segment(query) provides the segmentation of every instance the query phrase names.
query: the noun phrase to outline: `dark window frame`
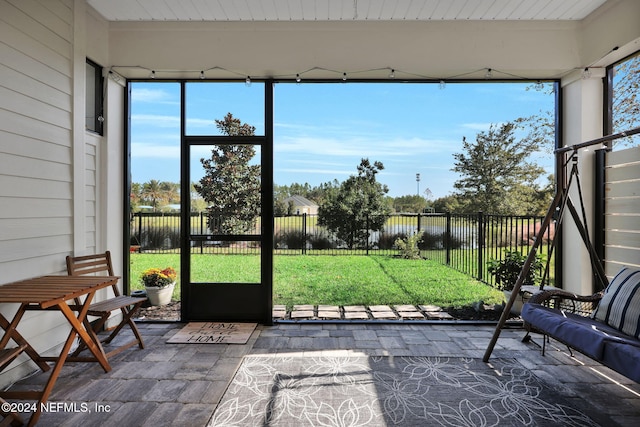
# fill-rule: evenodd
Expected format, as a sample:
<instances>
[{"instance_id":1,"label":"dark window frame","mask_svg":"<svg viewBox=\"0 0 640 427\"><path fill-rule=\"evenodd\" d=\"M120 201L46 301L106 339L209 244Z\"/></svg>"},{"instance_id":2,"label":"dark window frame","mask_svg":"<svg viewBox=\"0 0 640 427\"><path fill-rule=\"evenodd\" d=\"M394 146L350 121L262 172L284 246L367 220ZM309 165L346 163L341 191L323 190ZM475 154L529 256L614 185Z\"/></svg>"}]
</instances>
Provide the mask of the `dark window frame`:
<instances>
[{"instance_id":1,"label":"dark window frame","mask_svg":"<svg viewBox=\"0 0 640 427\"><path fill-rule=\"evenodd\" d=\"M86 76L86 94L85 94L87 105L93 97L93 110L94 114L90 116L91 111L86 111L85 128L88 131L101 135L103 135L104 112L104 93L103 89L104 85L104 78L102 73L103 67L86 57L86 65L90 67L93 71L93 80L94 84L91 88L89 85L89 76ZM89 120L92 116L93 120Z\"/></svg>"},{"instance_id":2,"label":"dark window frame","mask_svg":"<svg viewBox=\"0 0 640 427\"><path fill-rule=\"evenodd\" d=\"M603 96L604 100L603 111L604 116L603 119L603 134L607 136L616 132L626 131L630 129L614 129L613 105L614 91L614 87L615 67L640 55L640 50L638 50L613 63L606 67L606 74L603 81L603 88L604 92ZM612 143L610 140L607 144L608 148L612 150Z\"/></svg>"},{"instance_id":3,"label":"dark window frame","mask_svg":"<svg viewBox=\"0 0 640 427\"><path fill-rule=\"evenodd\" d=\"M606 148L600 150L596 150L594 196L595 200L594 211L594 245L598 258L604 268L605 263L605 247L606 209L605 205L606 183L606 176L605 172L606 162L606 153L613 150L613 141L611 140L606 143ZM613 63L606 67L606 73L603 79L603 136L611 135L617 132L630 130L628 129L614 129L614 113L613 108L615 67L622 63L640 55L640 51L637 51Z\"/></svg>"}]
</instances>

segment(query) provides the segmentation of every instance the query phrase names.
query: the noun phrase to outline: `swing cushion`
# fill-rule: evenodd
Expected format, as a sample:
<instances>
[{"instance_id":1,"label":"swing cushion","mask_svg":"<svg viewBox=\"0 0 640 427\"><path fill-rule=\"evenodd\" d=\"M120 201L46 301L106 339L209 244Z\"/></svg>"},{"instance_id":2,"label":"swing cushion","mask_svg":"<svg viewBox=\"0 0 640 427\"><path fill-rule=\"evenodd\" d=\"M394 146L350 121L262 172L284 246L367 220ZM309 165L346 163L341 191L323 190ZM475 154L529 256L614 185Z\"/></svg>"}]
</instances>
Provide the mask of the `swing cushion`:
<instances>
[{"instance_id":1,"label":"swing cushion","mask_svg":"<svg viewBox=\"0 0 640 427\"><path fill-rule=\"evenodd\" d=\"M589 296L581 296L558 290L552 290L535 293L524 306L521 315L529 332L533 329L552 337L635 381L640 383L640 300L640 269L624 267L614 278L605 291ZM592 314L582 316L578 313L585 313L585 308L597 304Z\"/></svg>"},{"instance_id":2,"label":"swing cushion","mask_svg":"<svg viewBox=\"0 0 640 427\"><path fill-rule=\"evenodd\" d=\"M596 360L603 361L605 346L612 342L623 342L629 344L637 344L637 340L630 338L617 330L591 318L536 304L527 303L523 308L522 315L524 320L532 324L539 330L574 348L578 349L583 353Z\"/></svg>"},{"instance_id":3,"label":"swing cushion","mask_svg":"<svg viewBox=\"0 0 640 427\"><path fill-rule=\"evenodd\" d=\"M635 381L640 383L640 340L631 337L603 323L589 317L582 316L536 303L527 302L522 309L522 318L539 332L550 336Z\"/></svg>"},{"instance_id":4,"label":"swing cushion","mask_svg":"<svg viewBox=\"0 0 640 427\"><path fill-rule=\"evenodd\" d=\"M625 267L617 274L606 289L602 298L592 316L596 320L600 321L613 328L637 339L640 338L640 270Z\"/></svg>"}]
</instances>

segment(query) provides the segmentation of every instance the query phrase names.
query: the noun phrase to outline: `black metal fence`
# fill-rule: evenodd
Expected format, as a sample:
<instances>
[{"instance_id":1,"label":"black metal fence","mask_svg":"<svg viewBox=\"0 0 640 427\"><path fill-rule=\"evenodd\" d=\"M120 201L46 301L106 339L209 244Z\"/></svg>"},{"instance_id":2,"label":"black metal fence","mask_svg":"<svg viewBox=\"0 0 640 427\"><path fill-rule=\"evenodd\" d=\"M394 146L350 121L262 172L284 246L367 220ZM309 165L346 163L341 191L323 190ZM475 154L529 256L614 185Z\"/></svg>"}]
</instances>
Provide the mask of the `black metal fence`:
<instances>
[{"instance_id":1,"label":"black metal fence","mask_svg":"<svg viewBox=\"0 0 640 427\"><path fill-rule=\"evenodd\" d=\"M388 218L382 231L366 231L367 238L362 240L360 244L350 246L318 223L318 216L307 214L274 218L275 241L274 254L279 255L367 255L372 254L397 255L399 251L395 243L397 239L404 239L416 233L420 234L419 249L423 256L449 266L487 283L492 283L493 279L488 273L488 260L504 258L504 250L517 250L525 255L539 234L542 217L534 216L516 216L488 215L480 212L476 214L395 214ZM180 213L136 213L131 216L130 230L132 250L150 253L180 252ZM198 253L259 254L259 242L230 242L206 240L192 244L191 251ZM207 213L192 213L190 223L191 233L203 235L211 234L207 226ZM538 252L545 258L549 254L554 232L553 225L540 238L544 240ZM554 268L552 262L549 269L549 282L553 283ZM252 225L258 235L260 223Z\"/></svg>"}]
</instances>

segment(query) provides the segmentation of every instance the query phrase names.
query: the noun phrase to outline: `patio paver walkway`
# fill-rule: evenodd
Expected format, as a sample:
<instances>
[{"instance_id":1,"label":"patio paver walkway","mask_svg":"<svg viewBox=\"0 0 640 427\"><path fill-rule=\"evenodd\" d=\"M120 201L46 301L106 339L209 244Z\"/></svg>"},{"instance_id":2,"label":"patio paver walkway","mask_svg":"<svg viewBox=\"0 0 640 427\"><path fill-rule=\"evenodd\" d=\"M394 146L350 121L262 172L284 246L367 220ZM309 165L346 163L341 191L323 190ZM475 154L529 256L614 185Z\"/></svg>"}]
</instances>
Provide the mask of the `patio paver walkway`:
<instances>
[{"instance_id":1,"label":"patio paver walkway","mask_svg":"<svg viewBox=\"0 0 640 427\"><path fill-rule=\"evenodd\" d=\"M304 320L453 320L454 318L440 307L436 306L424 305L415 306L411 305L400 305L396 306L382 305L366 306L362 305L358 306L306 305L295 305L292 310L288 311L284 305L276 305L273 309L272 314L273 320L291 320L295 321Z\"/></svg>"},{"instance_id":2,"label":"patio paver walkway","mask_svg":"<svg viewBox=\"0 0 640 427\"><path fill-rule=\"evenodd\" d=\"M281 354L285 356L314 356L320 354L344 355L357 354L372 355L466 357L481 358L494 331L494 326L465 324L356 322L326 323L314 322L277 324L273 326L259 325L246 345L166 344L167 339L174 335L183 325L178 323L143 323L138 324L146 342L145 350L131 349L111 359L113 370L107 374L94 364L70 363L65 366L49 400L64 405L62 411L42 413L39 426L58 426L96 425L117 427L140 426L160 427L178 425L205 426L244 356L250 354ZM584 399L601 411L608 414L622 426L640 426L640 385L580 355L573 358L553 341L544 358L535 344L520 342L524 332L521 328L508 328L502 331L492 356L514 358L568 399ZM28 388L30 384L41 384L47 379L47 374L36 374L13 385L12 390ZM85 403L91 412L75 411L73 406L80 407ZM129 339L126 333L118 339Z\"/></svg>"}]
</instances>

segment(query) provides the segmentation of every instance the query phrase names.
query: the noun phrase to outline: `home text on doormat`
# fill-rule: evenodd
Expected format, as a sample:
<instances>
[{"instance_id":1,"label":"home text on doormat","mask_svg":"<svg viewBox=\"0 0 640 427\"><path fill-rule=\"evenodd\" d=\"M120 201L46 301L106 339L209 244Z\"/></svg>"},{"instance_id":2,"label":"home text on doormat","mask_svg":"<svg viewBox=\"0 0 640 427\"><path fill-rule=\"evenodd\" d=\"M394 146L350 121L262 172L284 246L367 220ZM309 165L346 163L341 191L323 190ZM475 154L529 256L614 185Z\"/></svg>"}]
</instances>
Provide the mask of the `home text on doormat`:
<instances>
[{"instance_id":1,"label":"home text on doormat","mask_svg":"<svg viewBox=\"0 0 640 427\"><path fill-rule=\"evenodd\" d=\"M257 325L256 323L240 323L218 322L190 322L166 342L171 343L215 344L245 344L250 337Z\"/></svg>"}]
</instances>

